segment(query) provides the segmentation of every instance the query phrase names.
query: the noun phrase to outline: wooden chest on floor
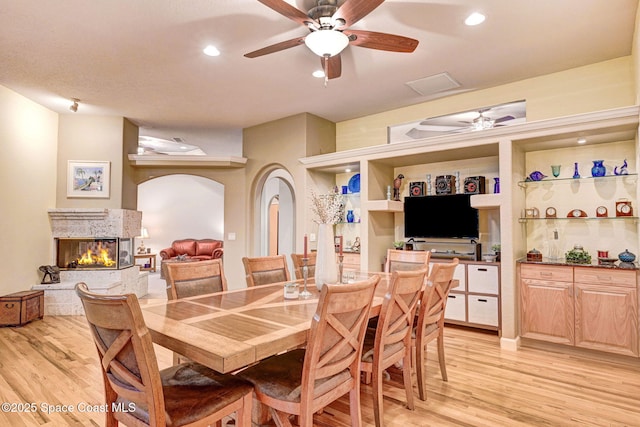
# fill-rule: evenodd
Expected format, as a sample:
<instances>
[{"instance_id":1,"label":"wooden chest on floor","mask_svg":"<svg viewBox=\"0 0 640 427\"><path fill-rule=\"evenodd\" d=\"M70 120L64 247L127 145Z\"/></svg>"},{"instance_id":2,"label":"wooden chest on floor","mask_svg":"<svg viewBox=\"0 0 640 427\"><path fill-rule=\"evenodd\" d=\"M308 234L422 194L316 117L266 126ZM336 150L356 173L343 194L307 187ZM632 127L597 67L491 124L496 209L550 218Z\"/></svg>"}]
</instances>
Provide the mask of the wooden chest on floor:
<instances>
[{"instance_id":1,"label":"wooden chest on floor","mask_svg":"<svg viewBox=\"0 0 640 427\"><path fill-rule=\"evenodd\" d=\"M42 319L44 315L44 291L23 291L10 294L0 297L0 326L21 326L35 319Z\"/></svg>"}]
</instances>

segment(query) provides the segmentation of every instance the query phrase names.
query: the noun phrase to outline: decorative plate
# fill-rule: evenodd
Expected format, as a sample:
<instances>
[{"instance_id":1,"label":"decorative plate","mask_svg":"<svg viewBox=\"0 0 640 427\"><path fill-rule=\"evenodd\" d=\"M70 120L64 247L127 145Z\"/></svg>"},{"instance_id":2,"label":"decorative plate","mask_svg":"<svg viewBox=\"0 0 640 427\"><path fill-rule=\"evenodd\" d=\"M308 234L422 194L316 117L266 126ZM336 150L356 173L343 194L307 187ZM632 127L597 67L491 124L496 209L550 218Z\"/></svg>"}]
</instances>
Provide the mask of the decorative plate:
<instances>
[{"instance_id":1,"label":"decorative plate","mask_svg":"<svg viewBox=\"0 0 640 427\"><path fill-rule=\"evenodd\" d=\"M360 174L358 173L351 177L348 183L348 188L350 192L355 193L359 193L360 191Z\"/></svg>"}]
</instances>

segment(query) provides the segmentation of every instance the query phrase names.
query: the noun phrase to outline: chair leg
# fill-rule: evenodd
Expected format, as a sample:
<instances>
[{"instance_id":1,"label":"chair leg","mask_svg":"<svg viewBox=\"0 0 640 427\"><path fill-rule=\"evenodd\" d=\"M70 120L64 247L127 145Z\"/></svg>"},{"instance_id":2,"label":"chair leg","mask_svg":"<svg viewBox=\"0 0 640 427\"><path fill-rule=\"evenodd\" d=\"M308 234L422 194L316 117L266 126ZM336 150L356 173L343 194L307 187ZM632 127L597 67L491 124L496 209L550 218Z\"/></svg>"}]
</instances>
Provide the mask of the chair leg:
<instances>
[{"instance_id":1,"label":"chair leg","mask_svg":"<svg viewBox=\"0 0 640 427\"><path fill-rule=\"evenodd\" d=\"M406 393L407 403L407 408L413 411L414 407L414 403L412 381L412 371L410 361L411 363L411 347L408 347L404 357L404 361L402 369L403 373L403 380Z\"/></svg>"},{"instance_id":2,"label":"chair leg","mask_svg":"<svg viewBox=\"0 0 640 427\"><path fill-rule=\"evenodd\" d=\"M382 369L378 366L374 366L372 376L372 384L373 406L376 427L382 426L384 418L383 415L383 378Z\"/></svg>"},{"instance_id":3,"label":"chair leg","mask_svg":"<svg viewBox=\"0 0 640 427\"><path fill-rule=\"evenodd\" d=\"M284 413L285 412L278 411L272 408L269 408L271 412L273 420L277 427L293 427L288 417L288 414ZM308 423L308 420L304 422L301 416L300 427L312 427L312 417L311 419L311 423Z\"/></svg>"},{"instance_id":4,"label":"chair leg","mask_svg":"<svg viewBox=\"0 0 640 427\"><path fill-rule=\"evenodd\" d=\"M351 427L361 427L362 423L361 407L360 402L360 386L358 382L354 386L350 391L350 405Z\"/></svg>"},{"instance_id":5,"label":"chair leg","mask_svg":"<svg viewBox=\"0 0 640 427\"><path fill-rule=\"evenodd\" d=\"M416 375L418 383L419 399L425 401L426 399L426 372L427 354L426 350L425 345L419 338L416 342L416 360L415 364L416 370Z\"/></svg>"},{"instance_id":6,"label":"chair leg","mask_svg":"<svg viewBox=\"0 0 640 427\"><path fill-rule=\"evenodd\" d=\"M445 358L444 349L444 335L443 333L444 329L444 325L439 325L439 332L437 340L438 354L440 368L443 381L448 381L448 377L447 375Z\"/></svg>"},{"instance_id":7,"label":"chair leg","mask_svg":"<svg viewBox=\"0 0 640 427\"><path fill-rule=\"evenodd\" d=\"M242 408L239 409L236 413L236 420L235 425L238 427L251 427L253 399L252 393L247 393L243 398Z\"/></svg>"}]
</instances>

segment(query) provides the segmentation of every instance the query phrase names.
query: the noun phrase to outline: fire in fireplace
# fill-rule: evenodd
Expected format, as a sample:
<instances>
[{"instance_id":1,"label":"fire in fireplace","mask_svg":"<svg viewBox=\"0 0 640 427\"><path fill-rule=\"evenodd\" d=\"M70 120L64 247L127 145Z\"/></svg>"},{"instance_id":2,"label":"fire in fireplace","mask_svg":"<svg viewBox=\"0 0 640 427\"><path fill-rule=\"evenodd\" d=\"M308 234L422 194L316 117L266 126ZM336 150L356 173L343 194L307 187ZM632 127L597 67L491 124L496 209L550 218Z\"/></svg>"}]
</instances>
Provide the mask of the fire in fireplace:
<instances>
[{"instance_id":1,"label":"fire in fireplace","mask_svg":"<svg viewBox=\"0 0 640 427\"><path fill-rule=\"evenodd\" d=\"M133 259L132 242L132 238L59 238L57 241L57 266L62 270L85 269L121 269L130 267L134 264Z\"/></svg>"}]
</instances>

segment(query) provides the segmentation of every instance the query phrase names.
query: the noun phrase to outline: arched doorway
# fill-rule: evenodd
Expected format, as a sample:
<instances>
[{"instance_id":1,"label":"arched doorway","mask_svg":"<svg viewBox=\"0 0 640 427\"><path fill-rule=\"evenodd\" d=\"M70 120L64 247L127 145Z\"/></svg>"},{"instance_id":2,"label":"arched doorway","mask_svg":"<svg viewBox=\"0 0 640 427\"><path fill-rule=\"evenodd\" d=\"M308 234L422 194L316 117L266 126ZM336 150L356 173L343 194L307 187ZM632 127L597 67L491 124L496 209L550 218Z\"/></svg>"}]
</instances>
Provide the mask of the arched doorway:
<instances>
[{"instance_id":1,"label":"arched doorway","mask_svg":"<svg viewBox=\"0 0 640 427\"><path fill-rule=\"evenodd\" d=\"M292 176L285 169L277 168L266 172L259 181L257 198L259 207L259 228L258 232L259 240L257 244L260 256L280 254L288 255L294 251L295 245L295 227L296 223L295 208L295 196Z\"/></svg>"}]
</instances>

